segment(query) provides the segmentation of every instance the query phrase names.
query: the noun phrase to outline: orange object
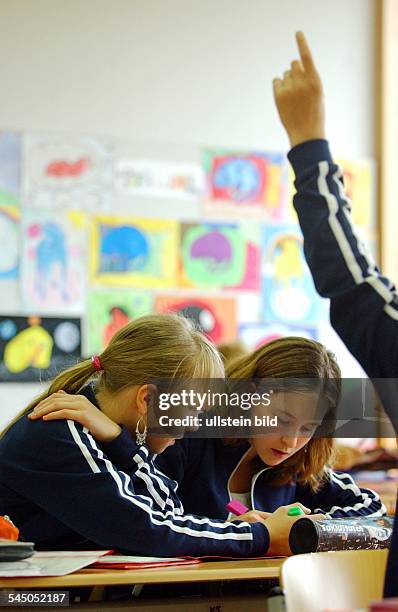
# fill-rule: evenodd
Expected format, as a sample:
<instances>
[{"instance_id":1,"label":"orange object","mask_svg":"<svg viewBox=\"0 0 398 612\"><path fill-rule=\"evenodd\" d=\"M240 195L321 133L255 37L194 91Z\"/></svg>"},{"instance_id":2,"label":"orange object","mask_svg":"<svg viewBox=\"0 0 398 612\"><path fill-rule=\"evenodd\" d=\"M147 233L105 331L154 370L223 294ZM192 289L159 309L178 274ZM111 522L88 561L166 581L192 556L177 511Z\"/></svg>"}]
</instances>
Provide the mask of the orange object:
<instances>
[{"instance_id":1,"label":"orange object","mask_svg":"<svg viewBox=\"0 0 398 612\"><path fill-rule=\"evenodd\" d=\"M18 540L19 535L19 531L8 517L4 516L0 516L0 538L3 538L13 540Z\"/></svg>"}]
</instances>

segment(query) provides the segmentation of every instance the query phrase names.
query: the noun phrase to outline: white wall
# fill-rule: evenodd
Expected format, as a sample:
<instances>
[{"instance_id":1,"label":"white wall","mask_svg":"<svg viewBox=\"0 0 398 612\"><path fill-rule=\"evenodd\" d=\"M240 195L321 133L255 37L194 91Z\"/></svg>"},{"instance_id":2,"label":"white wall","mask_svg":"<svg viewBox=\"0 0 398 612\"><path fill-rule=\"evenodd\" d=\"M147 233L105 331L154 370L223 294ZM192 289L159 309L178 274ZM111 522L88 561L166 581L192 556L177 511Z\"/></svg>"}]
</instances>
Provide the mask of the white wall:
<instances>
[{"instance_id":1,"label":"white wall","mask_svg":"<svg viewBox=\"0 0 398 612\"><path fill-rule=\"evenodd\" d=\"M271 95L271 78L285 70L295 52L293 32L300 27L307 32L325 81L328 100L330 132L337 147L348 154L372 154L373 1L367 0L196 0L1 0L0 19L3 25L0 44L1 124L7 127L99 132L120 138L232 145L285 147L285 138L277 121Z\"/></svg>"},{"instance_id":2,"label":"white wall","mask_svg":"<svg viewBox=\"0 0 398 612\"><path fill-rule=\"evenodd\" d=\"M1 85L0 128L80 132L108 135L117 139L250 147L285 150L287 141L277 119L271 92L272 78L281 74L295 55L293 33L298 28L306 31L325 82L329 130L335 150L347 156L373 155L373 73L374 67L373 0L361 0L239 0L1 0L0 5L1 36L0 41L0 81ZM1 384L0 426L6 415L20 408L34 389L13 384Z\"/></svg>"}]
</instances>

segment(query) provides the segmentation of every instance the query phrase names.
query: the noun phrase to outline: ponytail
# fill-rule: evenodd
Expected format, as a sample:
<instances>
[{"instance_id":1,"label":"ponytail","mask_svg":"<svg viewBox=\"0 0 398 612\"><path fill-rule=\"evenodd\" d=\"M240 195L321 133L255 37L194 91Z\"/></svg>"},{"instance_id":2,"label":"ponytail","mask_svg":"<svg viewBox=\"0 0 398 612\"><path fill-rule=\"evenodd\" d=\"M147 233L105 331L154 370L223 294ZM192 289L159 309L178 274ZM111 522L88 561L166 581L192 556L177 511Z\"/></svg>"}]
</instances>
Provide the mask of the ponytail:
<instances>
[{"instance_id":1,"label":"ponytail","mask_svg":"<svg viewBox=\"0 0 398 612\"><path fill-rule=\"evenodd\" d=\"M99 357L100 369L95 360L87 359L59 374L42 394L31 402L8 426L2 433L2 435L23 415L34 409L36 405L54 393L61 390L71 394L77 394L94 378L99 390L115 393L129 386L146 384L153 379L194 378L224 378L224 370L221 358L214 344L195 328L192 322L177 314L160 314L141 317L129 323L116 333Z\"/></svg>"}]
</instances>

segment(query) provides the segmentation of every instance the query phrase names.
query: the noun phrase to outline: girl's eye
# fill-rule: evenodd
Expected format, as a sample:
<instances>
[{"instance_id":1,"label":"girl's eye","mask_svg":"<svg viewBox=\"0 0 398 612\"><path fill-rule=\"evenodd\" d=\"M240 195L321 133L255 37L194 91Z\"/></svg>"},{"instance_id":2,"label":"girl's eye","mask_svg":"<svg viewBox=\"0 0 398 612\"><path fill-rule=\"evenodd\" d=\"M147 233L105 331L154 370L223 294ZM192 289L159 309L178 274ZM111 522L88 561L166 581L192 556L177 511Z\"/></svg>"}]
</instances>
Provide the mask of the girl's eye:
<instances>
[{"instance_id":1,"label":"girl's eye","mask_svg":"<svg viewBox=\"0 0 398 612\"><path fill-rule=\"evenodd\" d=\"M312 434L314 432L315 428L315 426L310 426L306 427L303 427L301 430L304 435Z\"/></svg>"}]
</instances>

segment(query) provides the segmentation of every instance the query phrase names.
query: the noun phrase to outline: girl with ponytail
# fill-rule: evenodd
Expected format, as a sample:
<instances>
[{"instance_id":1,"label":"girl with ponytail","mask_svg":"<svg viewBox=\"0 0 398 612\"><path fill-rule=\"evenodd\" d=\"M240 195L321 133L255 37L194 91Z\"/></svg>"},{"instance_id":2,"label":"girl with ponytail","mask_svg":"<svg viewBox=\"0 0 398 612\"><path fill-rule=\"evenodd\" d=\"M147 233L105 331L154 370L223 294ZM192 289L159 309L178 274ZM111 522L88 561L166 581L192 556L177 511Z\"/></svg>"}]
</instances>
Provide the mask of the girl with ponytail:
<instances>
[{"instance_id":1,"label":"girl with ponytail","mask_svg":"<svg viewBox=\"0 0 398 612\"><path fill-rule=\"evenodd\" d=\"M0 513L12 516L24 539L34 541L39 549L94 547L117 549L126 553L151 556L210 555L249 557L286 552L289 528L295 519L287 516L286 507L269 516L260 512L250 512L234 522L186 513L177 494L177 484L157 469L153 461L155 455L174 443L174 439L147 435L148 409L152 391L151 380L160 379L223 378L224 372L221 359L213 345L185 319L176 315L154 315L137 319L118 331L102 353L80 363L60 374L43 394L29 405L10 425L0 438Z\"/></svg>"}]
</instances>

